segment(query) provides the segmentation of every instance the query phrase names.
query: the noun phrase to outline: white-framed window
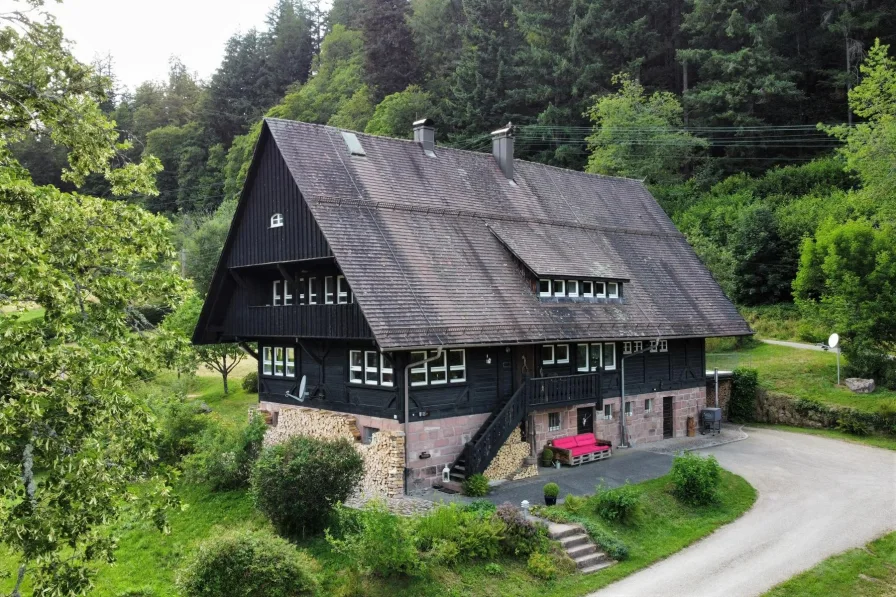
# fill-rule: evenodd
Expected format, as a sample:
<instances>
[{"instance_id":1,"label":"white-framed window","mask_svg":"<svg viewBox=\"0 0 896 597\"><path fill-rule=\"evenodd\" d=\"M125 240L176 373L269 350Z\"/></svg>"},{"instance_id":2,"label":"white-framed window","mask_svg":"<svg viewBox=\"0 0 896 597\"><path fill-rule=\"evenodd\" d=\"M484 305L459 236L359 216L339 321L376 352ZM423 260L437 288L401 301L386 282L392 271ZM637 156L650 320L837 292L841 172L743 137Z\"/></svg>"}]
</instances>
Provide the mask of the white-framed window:
<instances>
[{"instance_id":1,"label":"white-framed window","mask_svg":"<svg viewBox=\"0 0 896 597\"><path fill-rule=\"evenodd\" d=\"M285 352L283 347L274 347L274 376L283 376L284 374L285 365L284 352Z\"/></svg>"},{"instance_id":2,"label":"white-framed window","mask_svg":"<svg viewBox=\"0 0 896 597\"><path fill-rule=\"evenodd\" d=\"M295 349L292 347L285 347L285 377L295 377L296 372L295 353Z\"/></svg>"},{"instance_id":3,"label":"white-framed window","mask_svg":"<svg viewBox=\"0 0 896 597\"><path fill-rule=\"evenodd\" d=\"M333 276L326 276L324 279L324 304L335 304L335 280Z\"/></svg>"},{"instance_id":4,"label":"white-framed window","mask_svg":"<svg viewBox=\"0 0 896 597\"><path fill-rule=\"evenodd\" d=\"M337 292L337 300L338 304L348 304L352 302L348 285L344 276L340 275L336 278Z\"/></svg>"},{"instance_id":5,"label":"white-framed window","mask_svg":"<svg viewBox=\"0 0 896 597\"><path fill-rule=\"evenodd\" d=\"M283 305L289 306L293 304L293 296L288 280L283 280Z\"/></svg>"},{"instance_id":6,"label":"white-framed window","mask_svg":"<svg viewBox=\"0 0 896 597\"><path fill-rule=\"evenodd\" d=\"M655 400L651 398L649 399L645 399L644 407L645 413L649 413L653 412L654 401Z\"/></svg>"},{"instance_id":7,"label":"white-framed window","mask_svg":"<svg viewBox=\"0 0 896 597\"><path fill-rule=\"evenodd\" d=\"M664 339L659 341L659 352L668 352L668 341Z\"/></svg>"},{"instance_id":8,"label":"white-framed window","mask_svg":"<svg viewBox=\"0 0 896 597\"><path fill-rule=\"evenodd\" d=\"M380 385L390 387L394 385L394 373L392 361L390 357L384 353L381 353L380 380Z\"/></svg>"},{"instance_id":9,"label":"white-framed window","mask_svg":"<svg viewBox=\"0 0 896 597\"><path fill-rule=\"evenodd\" d=\"M570 354L569 353L569 344L560 344L555 346L555 362L558 364L565 364L569 363Z\"/></svg>"},{"instance_id":10,"label":"white-framed window","mask_svg":"<svg viewBox=\"0 0 896 597\"><path fill-rule=\"evenodd\" d=\"M412 386L422 386L428 384L428 373L426 364L425 363L410 370L410 382ZM417 362L425 359L427 355L425 351L414 351L416 352L411 352L410 357L411 362Z\"/></svg>"},{"instance_id":11,"label":"white-framed window","mask_svg":"<svg viewBox=\"0 0 896 597\"><path fill-rule=\"evenodd\" d=\"M594 282L594 297L599 298L606 298L606 286L604 282Z\"/></svg>"},{"instance_id":12,"label":"white-framed window","mask_svg":"<svg viewBox=\"0 0 896 597\"><path fill-rule=\"evenodd\" d=\"M608 420L613 420L613 408L612 404L604 404L603 409L603 419Z\"/></svg>"},{"instance_id":13,"label":"white-framed window","mask_svg":"<svg viewBox=\"0 0 896 597\"><path fill-rule=\"evenodd\" d=\"M281 302L280 286L281 282L280 280L274 280L273 283L273 287L272 306L280 306Z\"/></svg>"},{"instance_id":14,"label":"white-framed window","mask_svg":"<svg viewBox=\"0 0 896 597\"><path fill-rule=\"evenodd\" d=\"M539 279L539 296L544 297L548 297L552 296L551 287L552 289L552 284L550 279Z\"/></svg>"},{"instance_id":15,"label":"white-framed window","mask_svg":"<svg viewBox=\"0 0 896 597\"><path fill-rule=\"evenodd\" d=\"M364 368L364 382L368 385L377 385L379 382L379 354L375 351L365 351Z\"/></svg>"},{"instance_id":16,"label":"white-framed window","mask_svg":"<svg viewBox=\"0 0 896 597\"><path fill-rule=\"evenodd\" d=\"M552 345L542 345L542 363L546 365L555 364L554 346Z\"/></svg>"},{"instance_id":17,"label":"white-framed window","mask_svg":"<svg viewBox=\"0 0 896 597\"><path fill-rule=\"evenodd\" d=\"M594 295L594 281L582 281L582 296L588 298L592 298Z\"/></svg>"},{"instance_id":18,"label":"white-framed window","mask_svg":"<svg viewBox=\"0 0 896 597\"><path fill-rule=\"evenodd\" d=\"M271 216L270 221L270 228L282 227L284 223L284 219L282 213L276 213Z\"/></svg>"},{"instance_id":19,"label":"white-framed window","mask_svg":"<svg viewBox=\"0 0 896 597\"><path fill-rule=\"evenodd\" d=\"M589 371L597 371L601 368L602 347L601 343L592 343L589 347Z\"/></svg>"},{"instance_id":20,"label":"white-framed window","mask_svg":"<svg viewBox=\"0 0 896 597\"><path fill-rule=\"evenodd\" d=\"M262 350L263 359L262 362L263 363L262 368L263 375L273 375L273 348L269 346L265 346Z\"/></svg>"},{"instance_id":21,"label":"white-framed window","mask_svg":"<svg viewBox=\"0 0 896 597\"><path fill-rule=\"evenodd\" d=\"M317 299L318 295L317 290L317 277L308 277L308 304L311 305L317 304Z\"/></svg>"},{"instance_id":22,"label":"white-framed window","mask_svg":"<svg viewBox=\"0 0 896 597\"><path fill-rule=\"evenodd\" d=\"M615 343L605 343L603 346L603 365L605 370L616 370L616 350Z\"/></svg>"},{"instance_id":23,"label":"white-framed window","mask_svg":"<svg viewBox=\"0 0 896 597\"><path fill-rule=\"evenodd\" d=\"M579 282L576 280L567 280L567 295L571 297L579 297Z\"/></svg>"},{"instance_id":24,"label":"white-framed window","mask_svg":"<svg viewBox=\"0 0 896 597\"><path fill-rule=\"evenodd\" d=\"M658 344L656 340L651 340L650 343L650 352L653 353L657 352L658 346Z\"/></svg>"},{"instance_id":25,"label":"white-framed window","mask_svg":"<svg viewBox=\"0 0 896 597\"><path fill-rule=\"evenodd\" d=\"M619 287L618 283L614 282L607 282L607 298L619 298Z\"/></svg>"},{"instance_id":26,"label":"white-framed window","mask_svg":"<svg viewBox=\"0 0 896 597\"><path fill-rule=\"evenodd\" d=\"M559 431L561 428L561 417L559 412L548 413L548 431Z\"/></svg>"},{"instance_id":27,"label":"white-framed window","mask_svg":"<svg viewBox=\"0 0 896 597\"><path fill-rule=\"evenodd\" d=\"M562 297L566 295L565 280L553 280L553 296L558 297Z\"/></svg>"},{"instance_id":28,"label":"white-framed window","mask_svg":"<svg viewBox=\"0 0 896 597\"><path fill-rule=\"evenodd\" d=\"M632 416L633 412L633 402L630 401L626 401L625 404L624 408L624 412L626 416Z\"/></svg>"},{"instance_id":29,"label":"white-framed window","mask_svg":"<svg viewBox=\"0 0 896 597\"><path fill-rule=\"evenodd\" d=\"M465 349L453 349L448 351L448 365L449 369L448 374L450 383L466 382L465 365Z\"/></svg>"},{"instance_id":30,"label":"white-framed window","mask_svg":"<svg viewBox=\"0 0 896 597\"><path fill-rule=\"evenodd\" d=\"M349 381L353 383L363 383L364 376L363 374L364 364L362 351L356 350L351 350L349 353L349 363L350 367L349 376Z\"/></svg>"},{"instance_id":31,"label":"white-framed window","mask_svg":"<svg viewBox=\"0 0 896 597\"><path fill-rule=\"evenodd\" d=\"M623 342L623 354L631 354L632 352L632 342Z\"/></svg>"},{"instance_id":32,"label":"white-framed window","mask_svg":"<svg viewBox=\"0 0 896 597\"><path fill-rule=\"evenodd\" d=\"M429 383L432 385L438 385L447 383L447 351L444 350L440 358L435 359L429 363ZM436 355L437 351L430 351L429 356L432 357Z\"/></svg>"},{"instance_id":33,"label":"white-framed window","mask_svg":"<svg viewBox=\"0 0 896 597\"><path fill-rule=\"evenodd\" d=\"M639 352L643 350L643 342L641 341L634 341L633 344L633 349L635 353Z\"/></svg>"},{"instance_id":34,"label":"white-framed window","mask_svg":"<svg viewBox=\"0 0 896 597\"><path fill-rule=\"evenodd\" d=\"M587 372L589 369L589 352L587 344L576 344L576 364L578 372Z\"/></svg>"},{"instance_id":35,"label":"white-framed window","mask_svg":"<svg viewBox=\"0 0 896 597\"><path fill-rule=\"evenodd\" d=\"M375 434L380 431L379 428L368 427L366 426L362 428L362 443L367 444L371 443Z\"/></svg>"},{"instance_id":36,"label":"white-framed window","mask_svg":"<svg viewBox=\"0 0 896 597\"><path fill-rule=\"evenodd\" d=\"M298 290L297 304L301 305L305 305L305 291L306 287L305 282L305 278L299 278L297 286Z\"/></svg>"}]
</instances>

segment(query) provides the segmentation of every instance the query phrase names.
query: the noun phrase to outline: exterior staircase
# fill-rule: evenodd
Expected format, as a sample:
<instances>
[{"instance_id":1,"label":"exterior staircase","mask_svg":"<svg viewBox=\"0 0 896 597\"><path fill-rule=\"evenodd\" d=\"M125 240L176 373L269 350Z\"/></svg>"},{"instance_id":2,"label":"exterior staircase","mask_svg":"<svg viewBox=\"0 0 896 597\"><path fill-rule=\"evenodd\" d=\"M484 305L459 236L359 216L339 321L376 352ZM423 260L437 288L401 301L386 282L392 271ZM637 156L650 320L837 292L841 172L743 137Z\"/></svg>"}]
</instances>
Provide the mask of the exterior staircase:
<instances>
[{"instance_id":1,"label":"exterior staircase","mask_svg":"<svg viewBox=\"0 0 896 597\"><path fill-rule=\"evenodd\" d=\"M548 523L548 533L551 539L559 542L566 552L576 563L579 572L583 574L593 573L608 567L616 563L606 553L602 552L586 533L582 526L575 524L568 524Z\"/></svg>"},{"instance_id":2,"label":"exterior staircase","mask_svg":"<svg viewBox=\"0 0 896 597\"><path fill-rule=\"evenodd\" d=\"M466 478L468 473L467 465L465 457L467 450L463 450L451 467L450 478L452 482L458 483L462 484ZM486 429L490 428L506 404L506 402L498 406L483 423L468 443L474 445L479 443ZM507 433L508 438L512 430Z\"/></svg>"}]
</instances>

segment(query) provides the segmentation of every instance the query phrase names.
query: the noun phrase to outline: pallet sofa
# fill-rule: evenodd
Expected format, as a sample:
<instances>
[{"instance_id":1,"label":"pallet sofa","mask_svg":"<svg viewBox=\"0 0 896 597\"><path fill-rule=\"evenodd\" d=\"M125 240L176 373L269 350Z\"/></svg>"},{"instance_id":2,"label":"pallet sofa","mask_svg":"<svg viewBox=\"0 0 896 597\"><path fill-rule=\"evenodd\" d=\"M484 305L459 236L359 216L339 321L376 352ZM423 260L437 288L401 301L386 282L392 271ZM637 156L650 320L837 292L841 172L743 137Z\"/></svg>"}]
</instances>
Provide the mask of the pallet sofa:
<instances>
[{"instance_id":1,"label":"pallet sofa","mask_svg":"<svg viewBox=\"0 0 896 597\"><path fill-rule=\"evenodd\" d=\"M549 444L557 460L570 466L574 466L589 462L606 459L612 455L612 442L597 439L592 432L553 440Z\"/></svg>"}]
</instances>

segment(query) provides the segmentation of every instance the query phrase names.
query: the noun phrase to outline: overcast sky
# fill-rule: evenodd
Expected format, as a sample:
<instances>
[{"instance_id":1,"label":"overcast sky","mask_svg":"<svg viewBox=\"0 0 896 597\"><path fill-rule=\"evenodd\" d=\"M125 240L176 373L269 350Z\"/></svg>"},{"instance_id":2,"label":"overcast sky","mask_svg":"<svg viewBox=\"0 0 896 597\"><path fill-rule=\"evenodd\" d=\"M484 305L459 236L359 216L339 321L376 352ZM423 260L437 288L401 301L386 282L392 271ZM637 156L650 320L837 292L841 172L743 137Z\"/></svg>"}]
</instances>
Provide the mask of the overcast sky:
<instances>
[{"instance_id":1,"label":"overcast sky","mask_svg":"<svg viewBox=\"0 0 896 597\"><path fill-rule=\"evenodd\" d=\"M85 62L92 62L95 56L109 53L113 56L115 73L120 82L132 89L145 80L167 78L169 56L178 55L188 68L207 80L220 63L226 41L234 33L256 27L263 30L265 17L274 0L88 0L66 0L60 6L49 0L46 5L55 16L67 38L73 42L75 56Z\"/></svg>"}]
</instances>

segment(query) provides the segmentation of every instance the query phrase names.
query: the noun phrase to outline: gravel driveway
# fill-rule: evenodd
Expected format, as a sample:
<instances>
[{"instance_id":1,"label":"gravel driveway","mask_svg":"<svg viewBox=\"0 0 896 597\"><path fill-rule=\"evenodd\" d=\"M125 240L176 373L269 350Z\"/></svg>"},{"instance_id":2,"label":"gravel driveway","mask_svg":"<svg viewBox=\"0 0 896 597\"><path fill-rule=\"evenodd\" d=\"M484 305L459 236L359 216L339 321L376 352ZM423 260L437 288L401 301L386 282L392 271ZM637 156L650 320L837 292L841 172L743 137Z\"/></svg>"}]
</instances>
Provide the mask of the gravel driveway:
<instances>
[{"instance_id":1,"label":"gravel driveway","mask_svg":"<svg viewBox=\"0 0 896 597\"><path fill-rule=\"evenodd\" d=\"M759 496L753 508L739 519L692 546L594 594L588 597L711 596L735 597L761 595L766 590L834 554L862 545L887 532L896 530L896 452L807 435L762 429L747 429L749 439L700 452L714 454L725 468L744 477L758 490Z\"/></svg>"}]
</instances>

